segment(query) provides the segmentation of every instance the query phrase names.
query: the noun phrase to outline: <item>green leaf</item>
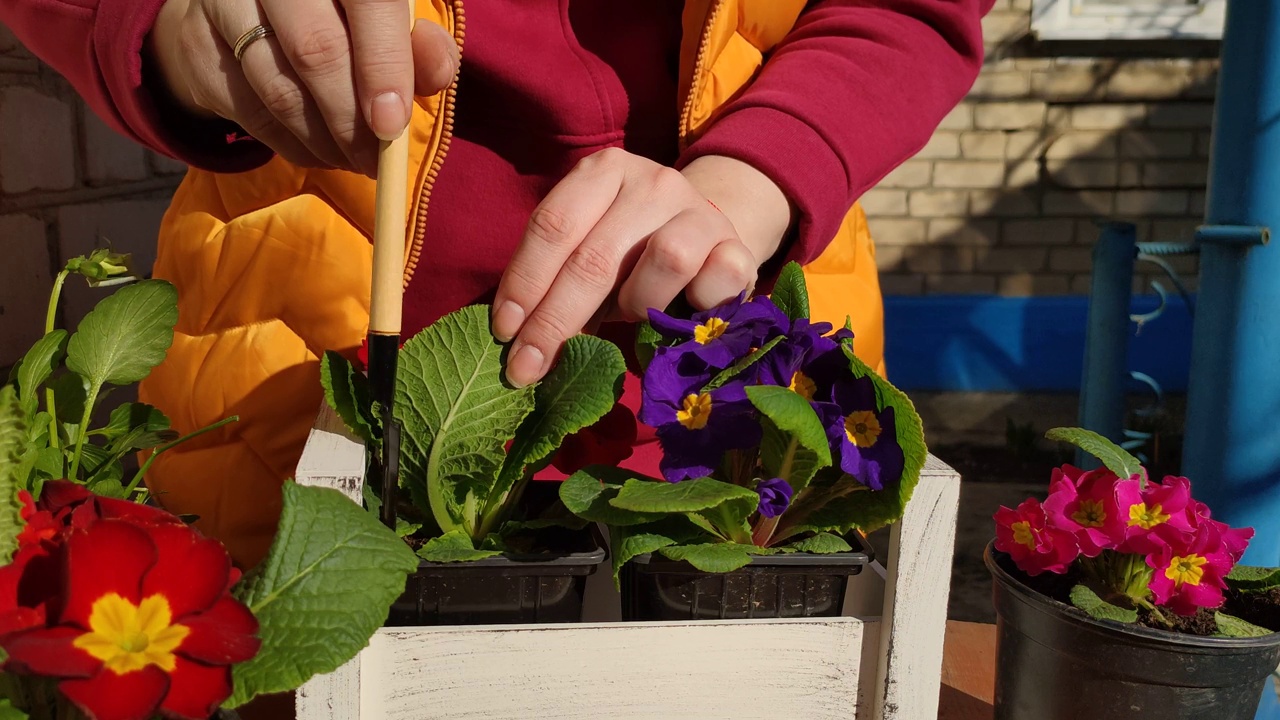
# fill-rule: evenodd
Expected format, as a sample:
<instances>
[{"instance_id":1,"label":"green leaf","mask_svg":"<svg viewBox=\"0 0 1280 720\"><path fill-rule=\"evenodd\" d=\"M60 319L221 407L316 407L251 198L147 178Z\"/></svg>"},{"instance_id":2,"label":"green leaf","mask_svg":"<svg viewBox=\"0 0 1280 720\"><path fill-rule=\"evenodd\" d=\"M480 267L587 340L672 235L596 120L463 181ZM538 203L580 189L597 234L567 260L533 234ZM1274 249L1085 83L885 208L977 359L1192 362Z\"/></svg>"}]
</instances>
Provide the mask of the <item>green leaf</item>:
<instances>
[{"instance_id":1,"label":"green leaf","mask_svg":"<svg viewBox=\"0 0 1280 720\"><path fill-rule=\"evenodd\" d=\"M73 372L59 374L46 385L55 393L55 409L57 417L62 424L78 423L82 416L87 397L88 388L84 379Z\"/></svg>"},{"instance_id":2,"label":"green leaf","mask_svg":"<svg viewBox=\"0 0 1280 720\"><path fill-rule=\"evenodd\" d=\"M25 525L20 514L21 505L16 494L26 478L17 476L20 465L20 456L26 443L27 435L24 413L17 392L13 386L7 385L0 389L0 565L8 564L17 548L17 537Z\"/></svg>"},{"instance_id":3,"label":"green leaf","mask_svg":"<svg viewBox=\"0 0 1280 720\"><path fill-rule=\"evenodd\" d=\"M751 554L760 550L754 546L731 543L705 543L707 544L662 547L659 552L670 559L677 561L685 561L696 568L705 572L718 573L725 573L740 569L751 562Z\"/></svg>"},{"instance_id":4,"label":"green leaf","mask_svg":"<svg viewBox=\"0 0 1280 720\"><path fill-rule=\"evenodd\" d=\"M810 311L806 284L801 266L793 261L786 264L782 269L771 295L771 301L792 320L809 317Z\"/></svg>"},{"instance_id":5,"label":"green leaf","mask_svg":"<svg viewBox=\"0 0 1280 720\"><path fill-rule=\"evenodd\" d=\"M616 508L646 513L682 513L703 511L725 504L731 504L735 514L745 518L756 509L759 503L759 497L753 490L708 478L701 478L676 483L648 480L631 479L626 481L616 497L610 502Z\"/></svg>"},{"instance_id":6,"label":"green leaf","mask_svg":"<svg viewBox=\"0 0 1280 720\"><path fill-rule=\"evenodd\" d=\"M779 335L739 360L728 368L718 373L702 388L702 392L707 392L720 387L754 365L762 359L780 343L785 340L785 336Z\"/></svg>"},{"instance_id":7,"label":"green leaf","mask_svg":"<svg viewBox=\"0 0 1280 720\"><path fill-rule=\"evenodd\" d=\"M390 604L403 592L407 575L418 568L418 560L407 545L368 513L335 489L303 486L288 481L283 487L283 508L276 536L266 559L232 591L258 617L262 646L256 658L233 668L234 693L225 706L235 707L260 694L293 690L315 675L332 672L357 654L386 619Z\"/></svg>"},{"instance_id":8,"label":"green leaf","mask_svg":"<svg viewBox=\"0 0 1280 720\"><path fill-rule=\"evenodd\" d=\"M460 529L456 529L436 538L432 538L417 551L418 557L431 562L445 563L473 561L500 555L501 551L491 550L480 550L476 548L472 539L468 533Z\"/></svg>"},{"instance_id":9,"label":"green leaf","mask_svg":"<svg viewBox=\"0 0 1280 720\"><path fill-rule=\"evenodd\" d=\"M568 340L555 366L535 390L534 407L517 431L485 511L486 516L496 511L514 485L529 471L535 471L543 467L567 436L596 423L611 410L621 393L621 381L626 369L621 351L610 342L593 336L579 335Z\"/></svg>"},{"instance_id":10,"label":"green leaf","mask_svg":"<svg viewBox=\"0 0 1280 720\"><path fill-rule=\"evenodd\" d=\"M400 517L396 517L396 523L395 532L397 536L402 538L410 536L419 531L424 526L420 523L411 523L406 521Z\"/></svg>"},{"instance_id":11,"label":"green leaf","mask_svg":"<svg viewBox=\"0 0 1280 720\"><path fill-rule=\"evenodd\" d=\"M366 377L341 355L333 351L326 351L321 359L321 383L326 401L342 420L350 432L372 446L380 440L374 429L377 424L372 408L371 391Z\"/></svg>"},{"instance_id":12,"label":"green leaf","mask_svg":"<svg viewBox=\"0 0 1280 720\"><path fill-rule=\"evenodd\" d=\"M89 434L103 436L111 442L127 435L136 429L141 429L149 433L157 433L171 429L170 420L157 408L145 403L123 403L112 411L106 426ZM151 447L158 442L144 447Z\"/></svg>"},{"instance_id":13,"label":"green leaf","mask_svg":"<svg viewBox=\"0 0 1280 720\"><path fill-rule=\"evenodd\" d=\"M673 545L678 541L659 533L635 531L631 528L614 527L610 526L611 541L610 545L613 563L613 576L616 586L619 582L621 569L630 560L640 555L657 551L662 548Z\"/></svg>"},{"instance_id":14,"label":"green leaf","mask_svg":"<svg viewBox=\"0 0 1280 720\"><path fill-rule=\"evenodd\" d=\"M28 720L29 716L26 712L12 706L11 701L7 698L0 698L0 720Z\"/></svg>"},{"instance_id":15,"label":"green leaf","mask_svg":"<svg viewBox=\"0 0 1280 720\"><path fill-rule=\"evenodd\" d=\"M96 489L97 484L111 480L122 481L123 477L123 468L120 462L120 455L102 447L90 444L86 444L83 448L83 459L80 470L84 480L92 489Z\"/></svg>"},{"instance_id":16,"label":"green leaf","mask_svg":"<svg viewBox=\"0 0 1280 720\"><path fill-rule=\"evenodd\" d=\"M127 499L129 494L118 477L112 477L108 476L99 481L93 483L90 488L94 493L105 497L119 499Z\"/></svg>"},{"instance_id":17,"label":"green leaf","mask_svg":"<svg viewBox=\"0 0 1280 720\"><path fill-rule=\"evenodd\" d=\"M643 524L661 518L659 514L632 511L617 507L610 502L616 498L624 483L632 480L643 481L641 477L625 469L594 466L577 472L561 484L559 494L561 501L570 512L588 521L603 523L610 526L623 526Z\"/></svg>"},{"instance_id":18,"label":"green leaf","mask_svg":"<svg viewBox=\"0 0 1280 720\"><path fill-rule=\"evenodd\" d=\"M489 332L489 314L487 306L471 306L445 316L406 343L400 353L394 413L402 426L401 477L419 508L429 508L442 532L477 524L464 510L468 492L486 498L505 456L505 445L532 409L535 388L512 389L503 380L502 347Z\"/></svg>"},{"instance_id":19,"label":"green leaf","mask_svg":"<svg viewBox=\"0 0 1280 720\"><path fill-rule=\"evenodd\" d=\"M42 385L49 380L65 356L69 333L62 329L55 329L37 341L21 360L16 375L19 389L21 406L27 417L31 418L37 411L39 403L39 391Z\"/></svg>"},{"instance_id":20,"label":"green leaf","mask_svg":"<svg viewBox=\"0 0 1280 720\"><path fill-rule=\"evenodd\" d=\"M1234 616L1221 612L1215 612L1215 619L1217 623L1219 634L1224 637L1233 638L1265 637L1274 633L1270 630L1256 625Z\"/></svg>"},{"instance_id":21,"label":"green leaf","mask_svg":"<svg viewBox=\"0 0 1280 720\"><path fill-rule=\"evenodd\" d=\"M1137 474L1145 480L1146 472L1137 458L1108 439L1095 432L1080 428L1056 428L1047 432L1045 436L1049 440L1069 443L1097 458L1108 469L1121 478L1129 478Z\"/></svg>"},{"instance_id":22,"label":"green leaf","mask_svg":"<svg viewBox=\"0 0 1280 720\"><path fill-rule=\"evenodd\" d=\"M549 517L520 521L508 521L501 526L497 534L504 537L527 531L534 531L549 528L563 528L576 531L584 529L591 523L583 518L568 516L566 517Z\"/></svg>"},{"instance_id":23,"label":"green leaf","mask_svg":"<svg viewBox=\"0 0 1280 720\"><path fill-rule=\"evenodd\" d=\"M33 467L36 471L49 479L62 479L65 474L65 457L63 451L57 448L49 447L37 449ZM87 450L94 446L86 446Z\"/></svg>"},{"instance_id":24,"label":"green leaf","mask_svg":"<svg viewBox=\"0 0 1280 720\"><path fill-rule=\"evenodd\" d=\"M820 533L818 534L791 544L787 547L798 552L817 554L829 554L851 552L852 548L847 541L840 537L829 533Z\"/></svg>"},{"instance_id":25,"label":"green leaf","mask_svg":"<svg viewBox=\"0 0 1280 720\"><path fill-rule=\"evenodd\" d=\"M1138 616L1135 610L1123 608L1110 603L1099 597L1094 590L1082 584L1078 584L1071 589L1070 600L1073 605L1096 619L1128 623L1137 622Z\"/></svg>"},{"instance_id":26,"label":"green leaf","mask_svg":"<svg viewBox=\"0 0 1280 720\"><path fill-rule=\"evenodd\" d=\"M100 302L82 320L67 346L67 367L89 381L91 387L100 387L105 384L128 385L144 379L164 358L173 340L173 330L178 318L176 289L168 282L160 280L146 280L120 289Z\"/></svg>"},{"instance_id":27,"label":"green leaf","mask_svg":"<svg viewBox=\"0 0 1280 720\"><path fill-rule=\"evenodd\" d=\"M635 346L636 356L642 371L646 368L655 354L657 349L664 341L664 337L647 321L637 324Z\"/></svg>"},{"instance_id":28,"label":"green leaf","mask_svg":"<svg viewBox=\"0 0 1280 720\"><path fill-rule=\"evenodd\" d=\"M797 493L806 487L816 472L832 463L829 443L823 426L809 401L791 389L775 386L746 387L747 397L766 419L761 447L761 458L764 470L769 476L785 479Z\"/></svg>"},{"instance_id":29,"label":"green leaf","mask_svg":"<svg viewBox=\"0 0 1280 720\"><path fill-rule=\"evenodd\" d=\"M1231 588L1240 591L1248 592L1265 591L1280 586L1280 568L1271 568L1240 565L1236 565L1226 577L1226 581Z\"/></svg>"}]
</instances>

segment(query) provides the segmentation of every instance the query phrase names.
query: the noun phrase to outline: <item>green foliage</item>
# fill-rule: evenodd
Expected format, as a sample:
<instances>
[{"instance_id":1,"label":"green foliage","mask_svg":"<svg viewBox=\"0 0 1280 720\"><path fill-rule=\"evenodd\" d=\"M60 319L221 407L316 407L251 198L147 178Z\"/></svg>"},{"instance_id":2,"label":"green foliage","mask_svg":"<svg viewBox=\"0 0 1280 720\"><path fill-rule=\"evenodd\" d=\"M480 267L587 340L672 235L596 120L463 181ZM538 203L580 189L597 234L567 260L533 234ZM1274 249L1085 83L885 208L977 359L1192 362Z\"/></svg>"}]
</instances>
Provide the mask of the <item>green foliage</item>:
<instances>
[{"instance_id":1,"label":"green foliage","mask_svg":"<svg viewBox=\"0 0 1280 720\"><path fill-rule=\"evenodd\" d=\"M266 560L235 587L233 593L253 611L261 626L262 649L252 660L233 668L234 693L225 706L236 707L258 695L292 690L315 675L331 672L355 656L384 622L391 603L404 591L406 577L418 567L418 560L408 546L373 517L336 490L286 483L278 532Z\"/></svg>"},{"instance_id":2,"label":"green foliage","mask_svg":"<svg viewBox=\"0 0 1280 720\"><path fill-rule=\"evenodd\" d=\"M610 526L611 546L613 565L613 576L615 585L619 584L621 570L627 562L640 555L654 552L662 548L676 544L677 540L659 532L641 532L631 528Z\"/></svg>"},{"instance_id":3,"label":"green foliage","mask_svg":"<svg viewBox=\"0 0 1280 720\"><path fill-rule=\"evenodd\" d=\"M460 529L455 529L440 536L430 539L418 550L417 554L420 558L432 562L443 563L473 561L499 555L501 551L476 549L474 542L470 535Z\"/></svg>"},{"instance_id":4,"label":"green foliage","mask_svg":"<svg viewBox=\"0 0 1280 720\"><path fill-rule=\"evenodd\" d=\"M704 393L723 386L727 382L753 366L761 360L784 340L785 336L780 335L769 341L729 367L715 375L702 389Z\"/></svg>"},{"instance_id":5,"label":"green foliage","mask_svg":"<svg viewBox=\"0 0 1280 720\"><path fill-rule=\"evenodd\" d=\"M1045 436L1049 440L1069 443L1097 458L1107 468L1121 478L1129 478L1137 475L1145 482L1146 472L1137 458L1108 439L1095 432L1081 428L1056 428L1047 432Z\"/></svg>"},{"instance_id":6,"label":"green foliage","mask_svg":"<svg viewBox=\"0 0 1280 720\"><path fill-rule=\"evenodd\" d=\"M813 408L805 398L790 389L776 386L756 386L746 388L748 398L765 420L763 424L764 435L761 446L761 460L765 474L786 480L797 493L805 488L818 470L832 464L830 447L823 427Z\"/></svg>"},{"instance_id":7,"label":"green foliage","mask_svg":"<svg viewBox=\"0 0 1280 720\"><path fill-rule=\"evenodd\" d=\"M20 463L20 452L26 436L25 422L17 393L12 386L0 387L0 565L8 564L17 548L17 537L24 525L20 513L21 505L18 501L19 479L16 474Z\"/></svg>"},{"instance_id":8,"label":"green foliage","mask_svg":"<svg viewBox=\"0 0 1280 720\"><path fill-rule=\"evenodd\" d=\"M29 717L27 713L13 706L8 698L0 698L0 720L28 720Z\"/></svg>"},{"instance_id":9,"label":"green foliage","mask_svg":"<svg viewBox=\"0 0 1280 720\"><path fill-rule=\"evenodd\" d=\"M716 573L724 573L731 572L745 566L751 562L751 555L761 550L755 546L735 543L720 542L692 545L666 546L657 551L672 560L687 562L694 567L705 572Z\"/></svg>"},{"instance_id":10,"label":"green foliage","mask_svg":"<svg viewBox=\"0 0 1280 720\"><path fill-rule=\"evenodd\" d=\"M39 391L61 365L66 356L66 349L69 336L65 330L55 329L36 342L21 360L16 371L16 375L22 408L27 417L32 417L38 408L39 398Z\"/></svg>"},{"instance_id":11,"label":"green foliage","mask_svg":"<svg viewBox=\"0 0 1280 720\"><path fill-rule=\"evenodd\" d=\"M646 368L656 352L657 348L663 343L664 337L647 321L636 324L635 352L641 368Z\"/></svg>"},{"instance_id":12,"label":"green foliage","mask_svg":"<svg viewBox=\"0 0 1280 720\"><path fill-rule=\"evenodd\" d=\"M1137 622L1138 616L1135 610L1117 606L1102 599L1094 590L1083 584L1078 584L1071 589L1070 600L1073 605L1096 619L1127 623Z\"/></svg>"},{"instance_id":13,"label":"green foliage","mask_svg":"<svg viewBox=\"0 0 1280 720\"><path fill-rule=\"evenodd\" d=\"M644 513L684 513L704 511L727 504L735 507L743 518L756 508L760 498L753 490L709 478L701 478L677 483L667 483L636 479L627 480L611 503L614 507Z\"/></svg>"},{"instance_id":14,"label":"green foliage","mask_svg":"<svg viewBox=\"0 0 1280 720\"><path fill-rule=\"evenodd\" d=\"M839 536L823 532L791 544L787 547L798 552L817 554L829 554L851 552L852 548L849 543Z\"/></svg>"},{"instance_id":15,"label":"green foliage","mask_svg":"<svg viewBox=\"0 0 1280 720\"><path fill-rule=\"evenodd\" d=\"M104 299L86 315L67 344L67 367L88 380L92 398L103 385L128 385L144 379L164 358L173 340L173 329L177 321L177 295L173 286L162 280L146 280L122 288Z\"/></svg>"},{"instance_id":16,"label":"green foliage","mask_svg":"<svg viewBox=\"0 0 1280 720\"><path fill-rule=\"evenodd\" d=\"M478 512L505 458L505 443L512 438L525 417L533 410L535 387L513 389L503 380L503 347L489 333L489 310L483 306L471 306L444 317L404 344L400 354L394 412L402 427L401 482L407 486L416 505L431 512L442 533L461 528L469 533L478 530Z\"/></svg>"},{"instance_id":17,"label":"green foliage","mask_svg":"<svg viewBox=\"0 0 1280 720\"><path fill-rule=\"evenodd\" d=\"M618 507L612 503L626 482L643 480L629 471L618 468L593 468L590 472L586 470L577 472L562 483L559 490L560 500L569 511L586 520L617 527L644 524L662 518L661 514L632 511Z\"/></svg>"},{"instance_id":18,"label":"green foliage","mask_svg":"<svg viewBox=\"0 0 1280 720\"><path fill-rule=\"evenodd\" d=\"M795 262L789 262L782 268L770 299L792 320L809 317L810 313L809 302L806 284L801 266Z\"/></svg>"},{"instance_id":19,"label":"green foliage","mask_svg":"<svg viewBox=\"0 0 1280 720\"><path fill-rule=\"evenodd\" d=\"M377 416L375 412L368 380L353 365L337 352L327 350L321 358L321 383L326 401L344 423L349 431L372 447L376 447L380 442L380 430Z\"/></svg>"},{"instance_id":20,"label":"green foliage","mask_svg":"<svg viewBox=\"0 0 1280 720\"><path fill-rule=\"evenodd\" d=\"M1266 591L1280 586L1280 568L1270 568L1240 565L1236 565L1226 577L1227 585L1234 590L1244 592L1257 592Z\"/></svg>"},{"instance_id":21,"label":"green foliage","mask_svg":"<svg viewBox=\"0 0 1280 720\"><path fill-rule=\"evenodd\" d=\"M517 430L496 482L488 493L481 530L482 534L497 524L513 496L512 490L523 483L535 472L545 467L566 437L596 423L610 411L620 396L625 364L621 351L611 343L593 336L579 335L568 340L556 364L535 390L534 408Z\"/></svg>"},{"instance_id":22,"label":"green foliage","mask_svg":"<svg viewBox=\"0 0 1280 720\"><path fill-rule=\"evenodd\" d=\"M1271 630L1255 625L1237 617L1221 612L1215 612L1215 619L1217 624L1219 636L1230 638L1242 638L1263 637L1274 633Z\"/></svg>"}]
</instances>

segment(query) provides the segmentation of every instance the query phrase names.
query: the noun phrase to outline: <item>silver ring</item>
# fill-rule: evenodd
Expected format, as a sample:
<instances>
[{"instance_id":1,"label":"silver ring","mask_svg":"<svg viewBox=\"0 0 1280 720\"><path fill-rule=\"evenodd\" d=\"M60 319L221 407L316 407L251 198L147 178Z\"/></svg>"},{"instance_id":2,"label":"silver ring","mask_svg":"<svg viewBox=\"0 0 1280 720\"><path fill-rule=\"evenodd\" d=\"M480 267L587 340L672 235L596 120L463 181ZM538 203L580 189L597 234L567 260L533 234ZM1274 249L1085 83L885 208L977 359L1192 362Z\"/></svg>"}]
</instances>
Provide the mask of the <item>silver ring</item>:
<instances>
[{"instance_id":1,"label":"silver ring","mask_svg":"<svg viewBox=\"0 0 1280 720\"><path fill-rule=\"evenodd\" d=\"M240 36L235 43L233 47L233 54L237 62L241 61L246 49L252 44L257 41L275 34L274 30L269 26L260 24L251 28Z\"/></svg>"}]
</instances>

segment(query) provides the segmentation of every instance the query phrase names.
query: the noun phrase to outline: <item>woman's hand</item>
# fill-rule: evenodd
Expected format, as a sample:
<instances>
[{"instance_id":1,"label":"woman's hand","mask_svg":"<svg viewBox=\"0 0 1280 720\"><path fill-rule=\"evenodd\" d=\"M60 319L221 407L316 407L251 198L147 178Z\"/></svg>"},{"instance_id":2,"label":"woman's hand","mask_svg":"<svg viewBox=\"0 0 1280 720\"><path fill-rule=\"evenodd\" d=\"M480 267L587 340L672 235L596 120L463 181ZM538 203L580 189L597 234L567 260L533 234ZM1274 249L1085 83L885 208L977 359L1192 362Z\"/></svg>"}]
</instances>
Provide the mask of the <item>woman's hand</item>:
<instances>
[{"instance_id":1,"label":"woman's hand","mask_svg":"<svg viewBox=\"0 0 1280 720\"><path fill-rule=\"evenodd\" d=\"M172 96L187 110L198 115L217 115L234 122L288 160L301 166L347 168L371 175L376 171L378 140L395 138L408 123L414 95L432 95L452 82L459 64L459 50L451 35L432 22L419 22L409 34L409 6L402 0L166 0L148 40L151 56ZM238 63L232 47L245 32L258 25L270 26L275 33L247 45Z\"/></svg>"},{"instance_id":2,"label":"woman's hand","mask_svg":"<svg viewBox=\"0 0 1280 720\"><path fill-rule=\"evenodd\" d=\"M754 285L758 268L775 254L791 222L791 206L782 191L761 173L745 163L725 157L700 157L680 172L619 149L606 149L583 160L552 190L534 212L523 239L501 281L494 303L493 332L502 341L514 339L507 366L508 380L519 387L540 380L564 342L597 320L646 318L648 308L664 308L683 291L694 306L703 309L720 304Z\"/></svg>"}]
</instances>

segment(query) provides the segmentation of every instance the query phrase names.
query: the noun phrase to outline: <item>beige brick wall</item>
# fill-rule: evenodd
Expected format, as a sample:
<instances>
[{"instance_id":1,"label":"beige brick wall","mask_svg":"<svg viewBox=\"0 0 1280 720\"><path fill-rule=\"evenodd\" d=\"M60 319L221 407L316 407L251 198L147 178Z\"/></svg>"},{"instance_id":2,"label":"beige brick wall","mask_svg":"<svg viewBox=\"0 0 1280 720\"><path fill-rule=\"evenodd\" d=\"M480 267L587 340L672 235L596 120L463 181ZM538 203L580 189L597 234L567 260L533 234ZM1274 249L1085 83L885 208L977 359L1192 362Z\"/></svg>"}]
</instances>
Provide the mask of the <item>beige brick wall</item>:
<instances>
[{"instance_id":1,"label":"beige brick wall","mask_svg":"<svg viewBox=\"0 0 1280 720\"><path fill-rule=\"evenodd\" d=\"M1212 60L1052 58L1029 37L1031 0L999 0L984 24L989 59L966 101L948 116L927 146L862 199L877 241L883 288L887 294L998 293L1013 295L1085 293L1088 289L1090 248L1096 237L1095 218L1130 219L1138 224L1140 239L1185 241L1202 216L1217 62ZM1194 288L1195 259L1178 257L1173 263ZM1134 288L1142 291L1158 271L1142 265Z\"/></svg>"},{"instance_id":2,"label":"beige brick wall","mask_svg":"<svg viewBox=\"0 0 1280 720\"><path fill-rule=\"evenodd\" d=\"M0 371L12 364L42 333L51 278L69 258L104 244L133 253L145 270L154 259L156 234L168 200L185 170L180 164L153 154L116 134L87 110L64 80L23 50L6 28L0 25L0 243L5 259L0 265ZM85 313L102 293L72 281L64 295L64 319L73 322Z\"/></svg>"}]
</instances>

